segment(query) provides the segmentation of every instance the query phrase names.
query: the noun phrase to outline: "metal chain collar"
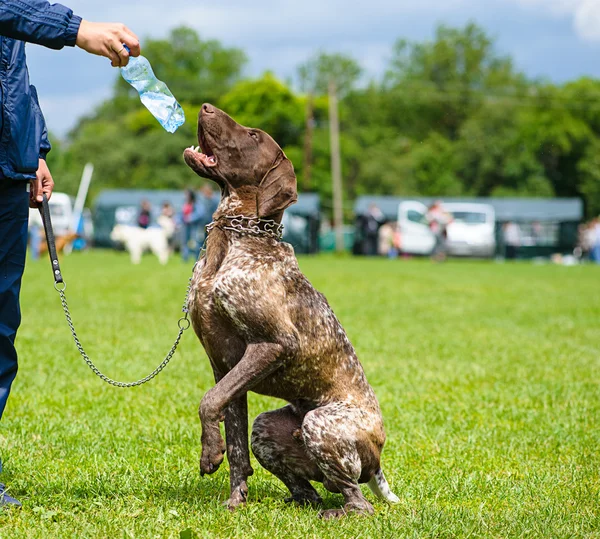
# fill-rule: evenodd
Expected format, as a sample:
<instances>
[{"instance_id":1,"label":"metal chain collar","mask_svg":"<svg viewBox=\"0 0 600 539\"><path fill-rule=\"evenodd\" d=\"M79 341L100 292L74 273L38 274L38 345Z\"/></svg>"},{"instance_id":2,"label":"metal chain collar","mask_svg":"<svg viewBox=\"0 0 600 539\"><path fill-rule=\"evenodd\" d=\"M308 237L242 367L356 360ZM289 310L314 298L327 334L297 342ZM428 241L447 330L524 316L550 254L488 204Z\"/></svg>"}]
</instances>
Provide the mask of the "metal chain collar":
<instances>
[{"instance_id":1,"label":"metal chain collar","mask_svg":"<svg viewBox=\"0 0 600 539\"><path fill-rule=\"evenodd\" d=\"M275 221L263 219L256 217L250 217L242 215L235 215L233 216L223 216L212 222L206 228L208 234L213 228L218 227L225 230L229 230L240 233L246 233L258 236L266 236L280 241L283 236L284 225ZM225 221L225 224L221 224L221 221Z\"/></svg>"}]
</instances>

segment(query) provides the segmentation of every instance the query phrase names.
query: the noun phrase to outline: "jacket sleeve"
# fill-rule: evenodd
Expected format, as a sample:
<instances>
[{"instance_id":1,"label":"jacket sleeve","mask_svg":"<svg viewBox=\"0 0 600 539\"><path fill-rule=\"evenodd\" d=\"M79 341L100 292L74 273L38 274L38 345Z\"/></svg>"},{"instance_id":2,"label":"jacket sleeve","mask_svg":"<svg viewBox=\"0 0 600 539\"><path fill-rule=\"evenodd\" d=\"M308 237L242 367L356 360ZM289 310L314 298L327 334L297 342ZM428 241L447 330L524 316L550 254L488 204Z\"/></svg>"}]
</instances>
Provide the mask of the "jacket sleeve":
<instances>
[{"instance_id":1,"label":"jacket sleeve","mask_svg":"<svg viewBox=\"0 0 600 539\"><path fill-rule=\"evenodd\" d=\"M45 160L47 155L51 149L51 145L49 141L46 123L40 106L36 89L33 85L30 86L31 102L32 108L35 112L37 121L41 127L41 135L39 153L39 157Z\"/></svg>"},{"instance_id":2,"label":"jacket sleeve","mask_svg":"<svg viewBox=\"0 0 600 539\"><path fill-rule=\"evenodd\" d=\"M60 49L66 46L74 46L82 19L74 14L70 9L60 4L51 4L45 0L0 0L0 35L19 40L45 46L52 49Z\"/></svg>"}]
</instances>

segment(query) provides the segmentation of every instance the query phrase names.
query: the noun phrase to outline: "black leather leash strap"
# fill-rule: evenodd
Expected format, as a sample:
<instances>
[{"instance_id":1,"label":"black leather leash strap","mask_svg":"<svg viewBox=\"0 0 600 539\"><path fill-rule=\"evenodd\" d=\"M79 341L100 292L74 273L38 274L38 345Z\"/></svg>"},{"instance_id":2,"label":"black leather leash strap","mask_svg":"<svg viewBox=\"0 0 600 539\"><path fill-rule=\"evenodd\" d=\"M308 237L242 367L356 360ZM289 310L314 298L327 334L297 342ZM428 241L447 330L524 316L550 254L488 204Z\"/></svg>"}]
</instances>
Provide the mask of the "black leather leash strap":
<instances>
[{"instance_id":1,"label":"black leather leash strap","mask_svg":"<svg viewBox=\"0 0 600 539\"><path fill-rule=\"evenodd\" d=\"M50 213L48 200L46 194L43 194L43 198L42 205L39 209L44 227L49 254L53 272L53 276L55 283L64 283L60 268L56 248Z\"/></svg>"}]
</instances>

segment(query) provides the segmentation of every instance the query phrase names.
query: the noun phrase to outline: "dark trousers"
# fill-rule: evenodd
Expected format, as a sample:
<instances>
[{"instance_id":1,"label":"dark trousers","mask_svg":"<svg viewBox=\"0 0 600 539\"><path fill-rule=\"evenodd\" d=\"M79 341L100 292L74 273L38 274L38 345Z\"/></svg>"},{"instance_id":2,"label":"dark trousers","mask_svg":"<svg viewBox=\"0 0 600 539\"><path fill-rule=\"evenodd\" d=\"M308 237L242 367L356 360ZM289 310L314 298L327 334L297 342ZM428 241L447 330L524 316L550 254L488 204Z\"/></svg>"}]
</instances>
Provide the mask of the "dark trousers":
<instances>
[{"instance_id":1,"label":"dark trousers","mask_svg":"<svg viewBox=\"0 0 600 539\"><path fill-rule=\"evenodd\" d=\"M21 313L19 303L19 296L26 255L27 243L28 215L28 201L27 182L15 182L0 178L0 419L4 411L12 383L17 373L17 355L14 344L16 335L21 319Z\"/></svg>"},{"instance_id":2,"label":"dark trousers","mask_svg":"<svg viewBox=\"0 0 600 539\"><path fill-rule=\"evenodd\" d=\"M505 258L511 260L513 260L517 258L517 246L513 245L506 245L505 248Z\"/></svg>"}]
</instances>

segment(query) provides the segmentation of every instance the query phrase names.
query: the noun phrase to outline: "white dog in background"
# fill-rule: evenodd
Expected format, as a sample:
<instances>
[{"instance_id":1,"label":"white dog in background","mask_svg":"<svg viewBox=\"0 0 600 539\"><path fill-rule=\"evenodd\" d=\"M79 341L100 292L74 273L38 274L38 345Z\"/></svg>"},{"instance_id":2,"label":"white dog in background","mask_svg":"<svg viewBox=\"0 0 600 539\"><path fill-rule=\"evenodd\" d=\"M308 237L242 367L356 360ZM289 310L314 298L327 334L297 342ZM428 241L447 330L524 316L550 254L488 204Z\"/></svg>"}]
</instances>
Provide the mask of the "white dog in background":
<instances>
[{"instance_id":1,"label":"white dog in background","mask_svg":"<svg viewBox=\"0 0 600 539\"><path fill-rule=\"evenodd\" d=\"M167 232L162 227L152 227L145 229L135 226L117 224L111 232L110 237L113 242L122 243L130 255L132 264L140 264L142 254L146 251L150 251L157 256L161 264L167 264L169 257L169 249L167 236Z\"/></svg>"}]
</instances>

